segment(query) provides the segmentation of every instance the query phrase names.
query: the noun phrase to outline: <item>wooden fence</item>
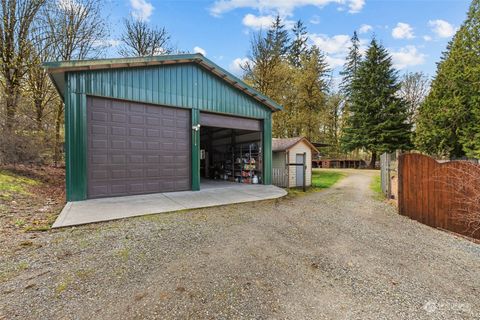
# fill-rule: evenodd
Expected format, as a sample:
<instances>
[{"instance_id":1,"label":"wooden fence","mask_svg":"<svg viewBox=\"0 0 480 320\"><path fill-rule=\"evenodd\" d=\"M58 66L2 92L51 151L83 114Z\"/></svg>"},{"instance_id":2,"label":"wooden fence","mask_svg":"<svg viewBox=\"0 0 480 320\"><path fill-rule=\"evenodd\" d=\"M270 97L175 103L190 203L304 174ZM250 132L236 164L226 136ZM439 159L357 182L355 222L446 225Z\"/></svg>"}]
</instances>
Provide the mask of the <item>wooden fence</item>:
<instances>
[{"instance_id":1,"label":"wooden fence","mask_svg":"<svg viewBox=\"0 0 480 320\"><path fill-rule=\"evenodd\" d=\"M398 171L399 171L398 196L399 213L427 225L448 230L475 238L480 240L480 165L465 161L455 161L440 163L432 158L419 154L404 154L399 157Z\"/></svg>"},{"instance_id":2,"label":"wooden fence","mask_svg":"<svg viewBox=\"0 0 480 320\"><path fill-rule=\"evenodd\" d=\"M289 187L288 181L289 181L288 173L288 169L286 168L273 168L272 183L272 184L276 186L285 188Z\"/></svg>"}]
</instances>

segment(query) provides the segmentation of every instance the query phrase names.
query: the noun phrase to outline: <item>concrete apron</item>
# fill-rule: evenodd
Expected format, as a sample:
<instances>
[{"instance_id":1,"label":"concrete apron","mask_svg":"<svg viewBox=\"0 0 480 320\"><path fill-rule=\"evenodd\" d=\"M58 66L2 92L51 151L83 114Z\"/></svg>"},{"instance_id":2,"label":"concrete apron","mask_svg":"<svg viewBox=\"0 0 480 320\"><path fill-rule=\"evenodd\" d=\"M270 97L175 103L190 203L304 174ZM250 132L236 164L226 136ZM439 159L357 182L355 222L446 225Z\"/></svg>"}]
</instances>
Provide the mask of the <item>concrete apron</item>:
<instances>
[{"instance_id":1,"label":"concrete apron","mask_svg":"<svg viewBox=\"0 0 480 320\"><path fill-rule=\"evenodd\" d=\"M52 227L58 228L86 224L91 223L159 213L171 212L180 210L201 208L247 202L279 198L284 196L288 193L283 189L270 185L251 185L232 183L231 185L219 184L217 187L209 185L208 188L198 191L189 191L164 193L108 198L86 200L82 201L68 202L56 220Z\"/></svg>"}]
</instances>

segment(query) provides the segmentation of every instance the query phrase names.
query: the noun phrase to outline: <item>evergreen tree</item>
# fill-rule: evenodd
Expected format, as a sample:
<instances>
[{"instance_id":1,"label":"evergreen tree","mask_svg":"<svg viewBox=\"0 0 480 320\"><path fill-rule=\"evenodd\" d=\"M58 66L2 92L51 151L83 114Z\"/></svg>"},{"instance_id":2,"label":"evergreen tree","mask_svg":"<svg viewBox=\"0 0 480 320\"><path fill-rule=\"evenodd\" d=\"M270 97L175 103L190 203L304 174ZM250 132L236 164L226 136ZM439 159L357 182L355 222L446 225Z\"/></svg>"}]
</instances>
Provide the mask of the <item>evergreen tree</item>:
<instances>
[{"instance_id":1,"label":"evergreen tree","mask_svg":"<svg viewBox=\"0 0 480 320\"><path fill-rule=\"evenodd\" d=\"M293 39L290 45L289 52L289 60L291 64L295 67L300 67L300 60L302 55L306 53L308 49L307 44L307 32L306 28L301 20L298 20L295 24L292 30L293 35Z\"/></svg>"},{"instance_id":2,"label":"evergreen tree","mask_svg":"<svg viewBox=\"0 0 480 320\"><path fill-rule=\"evenodd\" d=\"M277 15L272 25L267 32L266 39L267 44L269 47L273 55L273 57L278 59L286 56L288 52L290 39L289 38L288 32L285 27L285 25L279 15Z\"/></svg>"},{"instance_id":3,"label":"evergreen tree","mask_svg":"<svg viewBox=\"0 0 480 320\"><path fill-rule=\"evenodd\" d=\"M384 152L391 152L397 149L408 149L410 145L411 125L407 122L408 112L405 102L398 97L397 93L400 87L396 70L392 66L392 62L387 50L374 39L372 39L363 61L359 64L356 74L351 83L350 109L342 138L342 146L347 151L352 151L356 149L364 149L372 153L371 168L375 165L377 154Z\"/></svg>"},{"instance_id":4,"label":"evergreen tree","mask_svg":"<svg viewBox=\"0 0 480 320\"><path fill-rule=\"evenodd\" d=\"M432 83L431 90L424 104L420 107L419 111L416 134L416 145L418 149L430 154L453 157L480 157L480 0L473 0L468 13L466 20L447 47L437 68L437 73Z\"/></svg>"},{"instance_id":5,"label":"evergreen tree","mask_svg":"<svg viewBox=\"0 0 480 320\"><path fill-rule=\"evenodd\" d=\"M360 63L362 58L360 51L360 42L356 31L355 30L351 40L351 45L343 69L340 73L342 77L342 81L340 85L340 92L348 98L351 94L351 88L352 82L356 74Z\"/></svg>"}]
</instances>

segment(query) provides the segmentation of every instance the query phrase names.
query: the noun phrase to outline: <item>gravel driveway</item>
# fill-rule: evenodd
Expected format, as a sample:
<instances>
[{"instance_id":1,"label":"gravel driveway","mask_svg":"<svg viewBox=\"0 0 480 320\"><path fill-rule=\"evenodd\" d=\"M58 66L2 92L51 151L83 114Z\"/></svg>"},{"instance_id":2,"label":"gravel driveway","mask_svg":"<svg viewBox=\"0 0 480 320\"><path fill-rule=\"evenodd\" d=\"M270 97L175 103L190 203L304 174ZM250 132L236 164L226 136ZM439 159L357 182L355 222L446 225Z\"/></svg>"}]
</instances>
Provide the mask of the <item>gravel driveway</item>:
<instances>
[{"instance_id":1,"label":"gravel driveway","mask_svg":"<svg viewBox=\"0 0 480 320\"><path fill-rule=\"evenodd\" d=\"M264 319L480 319L480 246L397 215L391 206L374 199L368 187L373 173L369 171L349 171L349 175L334 187L326 191L276 200L157 215L38 234L32 239L10 249L0 257L0 319L170 319L174 318L209 319L253 318Z\"/></svg>"}]
</instances>

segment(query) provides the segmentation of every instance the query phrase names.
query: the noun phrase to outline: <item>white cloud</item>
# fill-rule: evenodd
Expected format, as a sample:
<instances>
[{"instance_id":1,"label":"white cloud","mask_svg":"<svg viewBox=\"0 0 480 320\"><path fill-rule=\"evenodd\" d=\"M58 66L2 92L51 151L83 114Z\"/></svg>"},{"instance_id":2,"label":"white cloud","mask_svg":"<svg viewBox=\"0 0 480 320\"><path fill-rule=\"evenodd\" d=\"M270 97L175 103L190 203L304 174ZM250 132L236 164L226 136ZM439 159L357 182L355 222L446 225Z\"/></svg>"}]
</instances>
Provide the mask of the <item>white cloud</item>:
<instances>
[{"instance_id":1,"label":"white cloud","mask_svg":"<svg viewBox=\"0 0 480 320\"><path fill-rule=\"evenodd\" d=\"M321 21L319 16L318 15L314 15L314 17L313 15L309 22L312 24L316 24L315 25L320 23L320 21Z\"/></svg>"},{"instance_id":2,"label":"white cloud","mask_svg":"<svg viewBox=\"0 0 480 320\"><path fill-rule=\"evenodd\" d=\"M365 4L365 0L350 0L349 3L349 12L352 13L357 13L361 11Z\"/></svg>"},{"instance_id":3,"label":"white cloud","mask_svg":"<svg viewBox=\"0 0 480 320\"><path fill-rule=\"evenodd\" d=\"M198 46L196 46L193 48L193 52L195 53L199 53L203 55L204 56L208 55L207 54L206 50Z\"/></svg>"},{"instance_id":4,"label":"white cloud","mask_svg":"<svg viewBox=\"0 0 480 320\"><path fill-rule=\"evenodd\" d=\"M399 22L396 27L392 30L392 36L396 39L412 39L415 37L414 34L413 29L409 24L405 23Z\"/></svg>"},{"instance_id":5,"label":"white cloud","mask_svg":"<svg viewBox=\"0 0 480 320\"><path fill-rule=\"evenodd\" d=\"M358 30L360 34L368 33L369 32L373 30L373 27L370 25L366 24L362 24L359 29L360 30Z\"/></svg>"},{"instance_id":6,"label":"white cloud","mask_svg":"<svg viewBox=\"0 0 480 320\"><path fill-rule=\"evenodd\" d=\"M431 36L427 35L426 35L422 37L424 38L423 39L428 42L433 40Z\"/></svg>"},{"instance_id":7,"label":"white cloud","mask_svg":"<svg viewBox=\"0 0 480 320\"><path fill-rule=\"evenodd\" d=\"M322 34L310 34L309 37L312 42L316 45L323 51L330 54L339 54L348 52L348 49L350 45L350 35L337 35L330 37L326 35Z\"/></svg>"},{"instance_id":8,"label":"white cloud","mask_svg":"<svg viewBox=\"0 0 480 320\"><path fill-rule=\"evenodd\" d=\"M258 30L259 29L268 29L273 23L275 19L275 17L271 15L263 16L256 16L252 14L246 14L242 20L243 25L244 25L250 28Z\"/></svg>"},{"instance_id":9,"label":"white cloud","mask_svg":"<svg viewBox=\"0 0 480 320\"><path fill-rule=\"evenodd\" d=\"M342 65L345 63L345 58L348 53L351 42L350 40L351 36L347 35L339 35L329 36L322 34L309 34L309 41L321 49L326 55L326 61L330 67L333 69ZM365 41L361 39L361 47Z\"/></svg>"},{"instance_id":10,"label":"white cloud","mask_svg":"<svg viewBox=\"0 0 480 320\"><path fill-rule=\"evenodd\" d=\"M439 37L443 38L447 38L451 37L455 34L456 30L456 29L453 25L446 21L444 20L439 19L435 20L431 20L429 21L429 25L432 29L433 32Z\"/></svg>"},{"instance_id":11,"label":"white cloud","mask_svg":"<svg viewBox=\"0 0 480 320\"><path fill-rule=\"evenodd\" d=\"M308 35L310 43L316 45L321 50L325 53L327 62L332 69L334 69L344 64L345 63L345 59L350 49L351 43L351 35L338 35L330 36L323 34L310 34ZM368 44L368 40L364 39L360 39L360 53L364 54L366 50Z\"/></svg>"},{"instance_id":12,"label":"white cloud","mask_svg":"<svg viewBox=\"0 0 480 320\"><path fill-rule=\"evenodd\" d=\"M324 58L331 69L335 69L336 68L344 65L346 60L345 59L345 58L338 56L334 56L328 55Z\"/></svg>"},{"instance_id":13,"label":"white cloud","mask_svg":"<svg viewBox=\"0 0 480 320\"><path fill-rule=\"evenodd\" d=\"M141 20L148 21L150 17L153 13L154 7L151 3L146 0L130 0L130 4L132 8L132 16L136 19Z\"/></svg>"},{"instance_id":14,"label":"white cloud","mask_svg":"<svg viewBox=\"0 0 480 320\"><path fill-rule=\"evenodd\" d=\"M349 12L354 13L361 11L361 10L365 4L365 0L216 0L210 9L210 13L215 16L219 16L225 13L236 9L245 8L249 8L254 9L264 14L278 13L282 16L290 16L296 8L312 5L321 8L329 4L347 5L349 8Z\"/></svg>"},{"instance_id":15,"label":"white cloud","mask_svg":"<svg viewBox=\"0 0 480 320\"><path fill-rule=\"evenodd\" d=\"M242 66L243 66L248 63L250 63L250 59L249 59L245 57L243 58L235 58L229 66L229 70L233 73L237 75L241 75L243 72Z\"/></svg>"},{"instance_id":16,"label":"white cloud","mask_svg":"<svg viewBox=\"0 0 480 320\"><path fill-rule=\"evenodd\" d=\"M243 25L247 27L251 28L255 30L264 29L268 29L274 22L276 18L275 16L271 15L258 16L251 14L246 14L242 20ZM295 22L296 21L285 19L287 18L282 18L282 22L286 27L290 29L294 26Z\"/></svg>"},{"instance_id":17,"label":"white cloud","mask_svg":"<svg viewBox=\"0 0 480 320\"><path fill-rule=\"evenodd\" d=\"M392 51L391 54L393 63L395 68L399 69L403 69L410 66L422 65L425 61L426 55L418 51L417 46L409 45L404 47L397 51Z\"/></svg>"}]
</instances>

